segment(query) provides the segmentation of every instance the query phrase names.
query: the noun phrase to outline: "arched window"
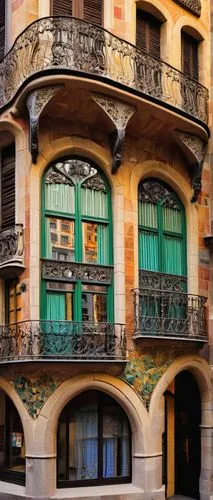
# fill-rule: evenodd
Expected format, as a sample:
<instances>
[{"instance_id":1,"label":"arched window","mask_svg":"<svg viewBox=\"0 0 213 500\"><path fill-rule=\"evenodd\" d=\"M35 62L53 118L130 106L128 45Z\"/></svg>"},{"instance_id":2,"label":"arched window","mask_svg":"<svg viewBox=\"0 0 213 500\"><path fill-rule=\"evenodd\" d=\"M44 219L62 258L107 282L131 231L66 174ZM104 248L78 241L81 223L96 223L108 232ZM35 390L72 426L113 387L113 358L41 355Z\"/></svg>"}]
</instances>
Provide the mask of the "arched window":
<instances>
[{"instance_id":1,"label":"arched window","mask_svg":"<svg viewBox=\"0 0 213 500\"><path fill-rule=\"evenodd\" d=\"M184 208L177 196L172 189L162 182L155 179L149 179L139 184L139 204L138 208L139 214L139 269L141 269L182 276L186 276L186 252L185 221Z\"/></svg>"},{"instance_id":2,"label":"arched window","mask_svg":"<svg viewBox=\"0 0 213 500\"><path fill-rule=\"evenodd\" d=\"M57 454L58 474L58 486L65 487L72 485L96 484L101 483L129 482L131 479L131 462L130 427L128 419L121 407L109 396L99 391L90 390L81 394L66 405L59 418L58 433L58 450Z\"/></svg>"},{"instance_id":3,"label":"arched window","mask_svg":"<svg viewBox=\"0 0 213 500\"><path fill-rule=\"evenodd\" d=\"M109 186L105 178L90 161L78 158L65 158L56 162L49 167L43 178L43 224L42 257L45 257L42 290L41 315L42 319L99 322L113 321L112 279L112 269L104 266L112 265L112 234L111 201ZM53 271L49 272L46 259L56 263L51 265Z\"/></svg>"},{"instance_id":4,"label":"arched window","mask_svg":"<svg viewBox=\"0 0 213 500\"><path fill-rule=\"evenodd\" d=\"M52 0L51 10L53 16L73 16L84 20L88 22L102 26L103 24L103 16L104 0Z\"/></svg>"},{"instance_id":5,"label":"arched window","mask_svg":"<svg viewBox=\"0 0 213 500\"><path fill-rule=\"evenodd\" d=\"M189 333L187 320L188 308L186 269L186 241L185 214L183 205L172 189L164 183L155 179L148 179L139 184L138 201L139 239L139 293L135 311L136 325L135 335L151 335L158 336L185 335ZM191 307L195 304L192 299Z\"/></svg>"},{"instance_id":6,"label":"arched window","mask_svg":"<svg viewBox=\"0 0 213 500\"><path fill-rule=\"evenodd\" d=\"M13 403L7 395L0 389L0 480L21 484L25 484L25 444L22 423L19 415Z\"/></svg>"}]
</instances>

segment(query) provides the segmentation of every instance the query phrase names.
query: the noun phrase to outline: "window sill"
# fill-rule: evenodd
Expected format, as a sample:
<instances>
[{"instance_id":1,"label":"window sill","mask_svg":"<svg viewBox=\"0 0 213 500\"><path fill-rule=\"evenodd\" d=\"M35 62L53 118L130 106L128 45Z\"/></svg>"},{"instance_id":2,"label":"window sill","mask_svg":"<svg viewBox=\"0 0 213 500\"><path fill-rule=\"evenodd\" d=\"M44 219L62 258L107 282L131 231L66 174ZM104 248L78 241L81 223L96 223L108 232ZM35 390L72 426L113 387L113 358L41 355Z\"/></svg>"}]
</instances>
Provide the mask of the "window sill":
<instances>
[{"instance_id":1,"label":"window sill","mask_svg":"<svg viewBox=\"0 0 213 500\"><path fill-rule=\"evenodd\" d=\"M57 499L64 498L74 499L76 498L81 499L92 498L92 500L96 498L98 500L103 497L111 498L112 500L118 496L120 500L122 496L126 497L133 494L140 495L144 492L140 489L129 483L130 484L108 485L89 486L74 488L65 488L56 490L56 494L50 498Z\"/></svg>"}]
</instances>

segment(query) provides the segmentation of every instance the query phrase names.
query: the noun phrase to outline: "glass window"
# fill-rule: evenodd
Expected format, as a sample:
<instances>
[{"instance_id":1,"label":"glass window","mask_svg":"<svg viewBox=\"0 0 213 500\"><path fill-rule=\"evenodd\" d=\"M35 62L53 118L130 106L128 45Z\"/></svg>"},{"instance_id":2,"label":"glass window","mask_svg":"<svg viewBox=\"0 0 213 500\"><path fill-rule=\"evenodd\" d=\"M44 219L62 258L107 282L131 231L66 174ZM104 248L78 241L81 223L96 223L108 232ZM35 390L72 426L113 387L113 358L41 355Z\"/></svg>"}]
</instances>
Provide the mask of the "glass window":
<instances>
[{"instance_id":1,"label":"glass window","mask_svg":"<svg viewBox=\"0 0 213 500\"><path fill-rule=\"evenodd\" d=\"M109 282L103 291L98 282L98 271L92 269L92 275L97 283L92 285L92 289L86 289L87 267L82 271L79 265L83 264L100 266L112 264L112 228L110 194L109 188L105 180L94 165L88 161L77 158L65 158L51 165L44 174L43 183L43 214L44 226L42 244L42 256L47 259L68 262L76 262L75 266L79 266L79 273L73 272L71 267L64 268L63 280L73 280L73 290L69 292L64 288L43 282L43 293L41 301L42 307L42 319L58 321L71 319L76 321L107 322L112 316L111 301L107 299L111 292L112 286Z\"/></svg>"},{"instance_id":2,"label":"glass window","mask_svg":"<svg viewBox=\"0 0 213 500\"><path fill-rule=\"evenodd\" d=\"M124 412L118 404L110 397L98 391L87 391L68 403L64 409L59 419L58 434L58 476L59 486L66 486L83 483L94 484L100 480L106 483L115 482L128 482L131 480L130 459L130 428L128 420Z\"/></svg>"},{"instance_id":3,"label":"glass window","mask_svg":"<svg viewBox=\"0 0 213 500\"><path fill-rule=\"evenodd\" d=\"M12 401L6 396L4 392L0 390L0 479L6 480L8 479L13 483L13 477L12 473L25 473L25 445L23 429L20 417ZM18 476L20 480L20 484L24 482L24 475L22 476ZM9 476L5 475L6 471L10 472Z\"/></svg>"},{"instance_id":4,"label":"glass window","mask_svg":"<svg viewBox=\"0 0 213 500\"><path fill-rule=\"evenodd\" d=\"M139 268L150 271L155 271L182 276L186 275L186 248L185 225L185 218L184 209L176 194L165 184L154 179L149 179L139 185L139 204L138 208L139 220Z\"/></svg>"}]
</instances>

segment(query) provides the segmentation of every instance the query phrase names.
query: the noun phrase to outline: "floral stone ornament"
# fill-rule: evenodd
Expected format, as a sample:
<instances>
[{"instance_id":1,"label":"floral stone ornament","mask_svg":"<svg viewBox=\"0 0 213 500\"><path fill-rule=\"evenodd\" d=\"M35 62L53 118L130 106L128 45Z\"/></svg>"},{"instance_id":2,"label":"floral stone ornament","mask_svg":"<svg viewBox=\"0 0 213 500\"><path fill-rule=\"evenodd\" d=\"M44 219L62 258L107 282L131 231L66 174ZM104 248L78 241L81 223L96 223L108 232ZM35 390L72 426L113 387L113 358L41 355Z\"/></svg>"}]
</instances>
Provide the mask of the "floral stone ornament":
<instances>
[{"instance_id":1,"label":"floral stone ornament","mask_svg":"<svg viewBox=\"0 0 213 500\"><path fill-rule=\"evenodd\" d=\"M131 385L141 398L147 409L149 409L149 406L152 394L157 383L161 377L166 371L170 364L172 363L173 359L168 357L165 353L149 354L145 354L141 355L136 352L130 354L126 367L124 375L122 378Z\"/></svg>"},{"instance_id":2,"label":"floral stone ornament","mask_svg":"<svg viewBox=\"0 0 213 500\"><path fill-rule=\"evenodd\" d=\"M59 384L55 383L53 379L49 376L44 374L39 377L39 379L28 379L22 376L18 377L13 381L11 383L20 397L29 414L33 419L37 418L41 410L49 396L55 391Z\"/></svg>"}]
</instances>

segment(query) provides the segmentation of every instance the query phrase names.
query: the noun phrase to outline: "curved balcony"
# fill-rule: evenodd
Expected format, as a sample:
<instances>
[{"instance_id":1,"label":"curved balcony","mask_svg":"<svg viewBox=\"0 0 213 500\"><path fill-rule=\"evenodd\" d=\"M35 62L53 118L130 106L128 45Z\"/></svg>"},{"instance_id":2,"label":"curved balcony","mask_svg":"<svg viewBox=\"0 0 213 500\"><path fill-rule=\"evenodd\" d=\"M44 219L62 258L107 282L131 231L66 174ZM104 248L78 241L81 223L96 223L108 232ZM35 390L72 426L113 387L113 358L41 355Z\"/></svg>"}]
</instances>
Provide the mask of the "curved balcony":
<instances>
[{"instance_id":1,"label":"curved balcony","mask_svg":"<svg viewBox=\"0 0 213 500\"><path fill-rule=\"evenodd\" d=\"M16 40L12 48L0 64L0 108L7 106L16 96L21 88L34 79L51 74L71 74L105 82L110 85L120 87L130 92L185 116L190 119L199 123L207 129L208 113L207 115L208 93L207 89L200 84L164 62L155 58L123 40L118 38L102 28L96 26L81 20L69 17L50 17L38 20L31 24Z\"/></svg>"},{"instance_id":2,"label":"curved balcony","mask_svg":"<svg viewBox=\"0 0 213 500\"><path fill-rule=\"evenodd\" d=\"M126 339L124 326L120 324L65 321L54 321L46 320L34 321L30 321L18 322L0 327L0 363L5 362L41 360L56 361L91 361L95 362L118 361L126 361Z\"/></svg>"},{"instance_id":3,"label":"curved balcony","mask_svg":"<svg viewBox=\"0 0 213 500\"><path fill-rule=\"evenodd\" d=\"M182 277L171 275L145 271L140 271L140 282L143 286L139 289L134 290L135 294L135 324L134 339L141 338L156 338L176 340L182 340L202 342L207 342L207 330L205 309L206 297L186 293L186 279Z\"/></svg>"},{"instance_id":4,"label":"curved balcony","mask_svg":"<svg viewBox=\"0 0 213 500\"><path fill-rule=\"evenodd\" d=\"M24 254L23 231L23 224L16 224L16 225L6 229L0 230L0 277L4 277L6 273L7 278L12 278L18 276L24 268Z\"/></svg>"}]
</instances>

